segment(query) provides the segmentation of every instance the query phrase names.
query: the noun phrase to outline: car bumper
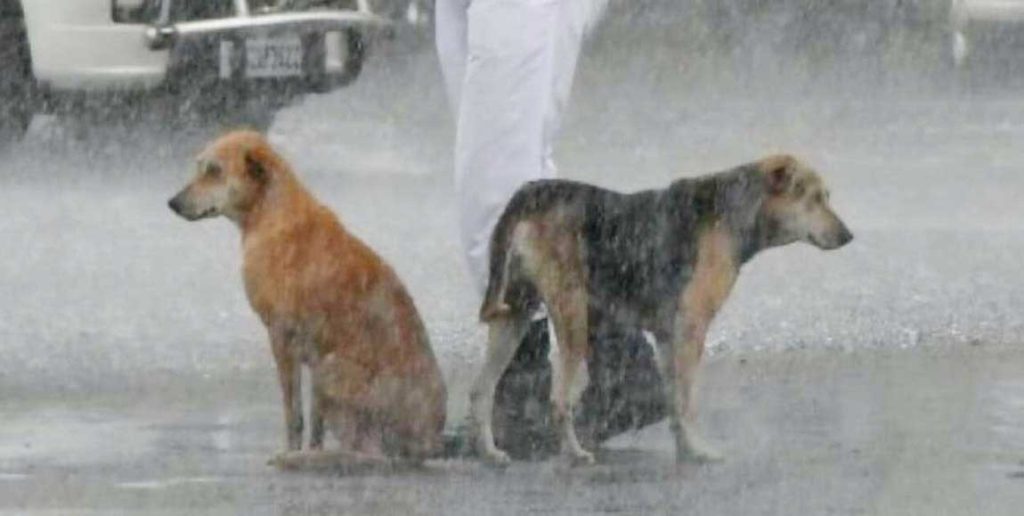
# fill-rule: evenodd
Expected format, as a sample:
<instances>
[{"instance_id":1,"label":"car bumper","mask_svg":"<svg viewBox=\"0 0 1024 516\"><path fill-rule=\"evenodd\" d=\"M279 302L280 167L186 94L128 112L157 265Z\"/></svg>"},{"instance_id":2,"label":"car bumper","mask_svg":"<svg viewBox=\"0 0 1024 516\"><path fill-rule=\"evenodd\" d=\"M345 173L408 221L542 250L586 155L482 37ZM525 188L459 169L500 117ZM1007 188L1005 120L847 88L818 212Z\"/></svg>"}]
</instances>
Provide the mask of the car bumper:
<instances>
[{"instance_id":1,"label":"car bumper","mask_svg":"<svg viewBox=\"0 0 1024 516\"><path fill-rule=\"evenodd\" d=\"M146 34L151 46L158 48L166 45L170 54L165 84L173 90L190 90L240 89L267 91L283 97L310 92L324 92L344 85L354 77L353 60L362 61L365 44L389 26L389 22L372 14L354 11L276 14L179 23L163 27L155 27ZM278 76L264 73L254 73L247 49L253 41L282 37L297 41L301 48L301 64L290 73Z\"/></svg>"},{"instance_id":2,"label":"car bumper","mask_svg":"<svg viewBox=\"0 0 1024 516\"><path fill-rule=\"evenodd\" d=\"M168 25L150 27L146 32L147 44L153 49L169 48L180 40L201 39L219 36L240 36L264 34L270 32L301 33L299 34L324 33L333 31L356 30L370 36L378 34L391 25L388 20L368 12L358 11L316 11L310 12L273 14L176 23Z\"/></svg>"},{"instance_id":3,"label":"car bumper","mask_svg":"<svg viewBox=\"0 0 1024 516\"><path fill-rule=\"evenodd\" d=\"M240 50L249 37L297 35L314 54L316 42L326 40L328 33L357 34L364 46L371 47L375 39L390 29L389 21L366 11L339 10L257 15L159 25L100 23L38 23L31 27L38 40L48 44L33 45L33 64L37 79L46 96L58 99L83 93L96 96L130 94L182 88L196 83L209 90L219 78L222 86L237 86L238 82L289 84L292 91L316 91L339 86L345 82L333 79L350 72L341 66L329 67L311 61L302 76L273 80L251 80L236 69L224 72L220 65L222 41ZM228 61L236 66L239 61L236 57Z\"/></svg>"}]
</instances>

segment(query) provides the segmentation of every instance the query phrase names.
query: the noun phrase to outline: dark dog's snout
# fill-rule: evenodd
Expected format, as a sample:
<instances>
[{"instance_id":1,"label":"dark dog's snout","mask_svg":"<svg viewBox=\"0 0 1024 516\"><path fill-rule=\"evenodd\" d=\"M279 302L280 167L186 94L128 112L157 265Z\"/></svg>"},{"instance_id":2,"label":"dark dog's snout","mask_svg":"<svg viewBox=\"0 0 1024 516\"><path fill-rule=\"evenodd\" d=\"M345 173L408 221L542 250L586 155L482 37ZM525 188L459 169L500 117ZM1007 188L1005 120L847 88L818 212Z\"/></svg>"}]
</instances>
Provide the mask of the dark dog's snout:
<instances>
[{"instance_id":1,"label":"dark dog's snout","mask_svg":"<svg viewBox=\"0 0 1024 516\"><path fill-rule=\"evenodd\" d=\"M852 241L854 237L852 233L842 221L837 218L833 221L833 225L828 232L822 235L811 235L810 239L811 243L824 250L832 250L840 248Z\"/></svg>"},{"instance_id":2,"label":"dark dog's snout","mask_svg":"<svg viewBox=\"0 0 1024 516\"><path fill-rule=\"evenodd\" d=\"M854 236L850 230L844 225L840 229L837 239L838 247L844 246L853 240Z\"/></svg>"}]
</instances>

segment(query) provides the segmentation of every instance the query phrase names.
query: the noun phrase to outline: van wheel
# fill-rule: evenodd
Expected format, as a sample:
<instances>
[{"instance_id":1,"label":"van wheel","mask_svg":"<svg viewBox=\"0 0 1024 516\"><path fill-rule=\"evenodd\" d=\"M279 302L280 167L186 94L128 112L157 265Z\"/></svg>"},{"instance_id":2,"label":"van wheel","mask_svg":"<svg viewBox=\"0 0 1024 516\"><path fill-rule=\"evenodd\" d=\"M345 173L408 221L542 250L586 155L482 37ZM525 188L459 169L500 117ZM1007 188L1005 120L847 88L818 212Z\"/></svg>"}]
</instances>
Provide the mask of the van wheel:
<instances>
[{"instance_id":1,"label":"van wheel","mask_svg":"<svg viewBox=\"0 0 1024 516\"><path fill-rule=\"evenodd\" d=\"M361 33L355 30L349 30L345 32L344 41L348 51L344 64L343 72L337 80L339 86L346 86L354 81L361 73L365 57L366 48L364 38Z\"/></svg>"},{"instance_id":2,"label":"van wheel","mask_svg":"<svg viewBox=\"0 0 1024 516\"><path fill-rule=\"evenodd\" d=\"M212 125L222 130L228 130L242 128L252 129L265 134L273 123L277 111L277 107L253 102L245 102L228 110L224 111Z\"/></svg>"},{"instance_id":3,"label":"van wheel","mask_svg":"<svg viewBox=\"0 0 1024 516\"><path fill-rule=\"evenodd\" d=\"M339 51L343 54L340 69L329 74L318 72L311 73L308 79L309 89L314 92L323 93L349 85L360 75L366 56L366 42L364 36L358 31L351 28L341 33L340 41L336 42L340 45ZM326 52L325 48L321 47L320 52Z\"/></svg>"},{"instance_id":4,"label":"van wheel","mask_svg":"<svg viewBox=\"0 0 1024 516\"><path fill-rule=\"evenodd\" d=\"M227 88L220 89L211 88L201 90L169 95L161 99L161 103L157 104L166 125L176 131L222 131L241 128L253 129L265 133L272 124L280 104L270 102L263 96L254 96L244 90Z\"/></svg>"},{"instance_id":5,"label":"van wheel","mask_svg":"<svg viewBox=\"0 0 1024 516\"><path fill-rule=\"evenodd\" d=\"M0 0L0 145L19 140L27 130L35 110L35 84L31 69L31 64L27 36L20 7L13 0Z\"/></svg>"}]
</instances>

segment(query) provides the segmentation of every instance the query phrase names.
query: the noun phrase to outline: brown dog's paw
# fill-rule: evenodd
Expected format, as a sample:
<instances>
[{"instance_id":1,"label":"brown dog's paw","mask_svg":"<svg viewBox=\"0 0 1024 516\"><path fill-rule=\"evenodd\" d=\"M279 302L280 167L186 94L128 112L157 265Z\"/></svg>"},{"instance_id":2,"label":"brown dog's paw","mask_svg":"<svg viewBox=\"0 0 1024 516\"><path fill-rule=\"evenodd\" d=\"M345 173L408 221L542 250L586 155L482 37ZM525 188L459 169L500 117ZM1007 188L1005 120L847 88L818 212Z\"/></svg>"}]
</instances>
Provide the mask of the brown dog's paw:
<instances>
[{"instance_id":1,"label":"brown dog's paw","mask_svg":"<svg viewBox=\"0 0 1024 516\"><path fill-rule=\"evenodd\" d=\"M267 466L282 470L292 470L297 469L300 457L297 456L297 452L286 451L277 454L267 460Z\"/></svg>"}]
</instances>

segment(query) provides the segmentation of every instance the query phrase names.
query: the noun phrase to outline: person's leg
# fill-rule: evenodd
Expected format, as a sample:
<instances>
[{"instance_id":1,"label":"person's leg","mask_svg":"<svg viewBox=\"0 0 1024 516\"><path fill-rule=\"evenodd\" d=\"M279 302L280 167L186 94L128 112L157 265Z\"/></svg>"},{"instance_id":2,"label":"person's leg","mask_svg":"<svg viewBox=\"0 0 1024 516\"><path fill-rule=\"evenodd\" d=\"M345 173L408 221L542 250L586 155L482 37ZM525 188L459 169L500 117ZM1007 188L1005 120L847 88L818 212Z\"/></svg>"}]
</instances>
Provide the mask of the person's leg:
<instances>
[{"instance_id":1,"label":"person's leg","mask_svg":"<svg viewBox=\"0 0 1024 516\"><path fill-rule=\"evenodd\" d=\"M614 323L599 310L591 310L589 336L591 352L588 358L588 384L577 406L576 415L580 437L592 446L618 434L656 422L665 417L664 397L654 352L639 329L622 327ZM548 358L551 344L547 321L541 320L533 323L498 385L495 403L495 426L498 445L515 457L535 457L548 455L558 449L557 435L550 425L552 372ZM582 0L561 0L548 43L552 52L547 84L536 86L534 90L543 106L542 155L542 177L556 177L553 151L564 112L567 107L586 28L593 23L598 14ZM480 274L487 273L485 265Z\"/></svg>"},{"instance_id":2,"label":"person's leg","mask_svg":"<svg viewBox=\"0 0 1024 516\"><path fill-rule=\"evenodd\" d=\"M456 139L456 191L458 198L462 241L472 274L481 293L486 285L490 237L495 224L510 197L524 182L547 177L543 165L543 135L548 92L551 84L553 52L550 38L557 19L559 0L474 0L468 9L467 58L464 79L461 86Z\"/></svg>"},{"instance_id":3,"label":"person's leg","mask_svg":"<svg viewBox=\"0 0 1024 516\"><path fill-rule=\"evenodd\" d=\"M589 330L590 352L587 363L589 381L577 406L577 425L580 436L589 447L621 433L659 421L667 415L654 348L649 345L640 329L622 327L598 309L591 309ZM561 6L557 29L553 35L555 57L544 134L544 161L548 176L555 176L557 171L553 157L554 147L569 100L582 44L587 31L597 20L605 6L601 0L564 0ZM525 341L510 370L519 383L550 388L550 369L538 362L537 357L542 354L546 357L549 345L533 339ZM535 371L531 376L526 371Z\"/></svg>"},{"instance_id":4,"label":"person's leg","mask_svg":"<svg viewBox=\"0 0 1024 516\"><path fill-rule=\"evenodd\" d=\"M577 406L577 425L580 436L591 447L613 436L662 420L666 413L661 382L654 351L639 328L623 327L598 308L591 308L589 330L590 352L587 363L589 381ZM553 158L554 143L559 133L562 119L568 104L582 44L587 31L597 20L605 6L601 0L570 1L563 4L560 26L556 39L556 68L545 129L545 164L553 176L556 170Z\"/></svg>"},{"instance_id":5,"label":"person's leg","mask_svg":"<svg viewBox=\"0 0 1024 516\"><path fill-rule=\"evenodd\" d=\"M464 81L467 56L467 12L470 0L436 0L434 13L435 19L435 41L440 65L451 108L457 117L459 109L461 94L461 88Z\"/></svg>"},{"instance_id":6,"label":"person's leg","mask_svg":"<svg viewBox=\"0 0 1024 516\"><path fill-rule=\"evenodd\" d=\"M533 322L496 389L494 423L498 445L516 458L537 458L547 456L558 451L558 437L551 425L551 408L552 368L549 359L552 335L546 318ZM553 28L547 39L551 54L548 83L537 89L538 99L543 107L543 126L539 135L542 146L541 164L544 177L557 177L557 170L553 157L554 146L559 132L561 119L567 105L583 40L585 21L576 7L583 0L559 0ZM593 409L580 409L584 413L594 413Z\"/></svg>"},{"instance_id":7,"label":"person's leg","mask_svg":"<svg viewBox=\"0 0 1024 516\"><path fill-rule=\"evenodd\" d=\"M593 13L579 10L579 0L496 0L471 4L471 0L437 0L437 46L446 84L458 121L456 149L456 179L462 240L473 278L481 291L485 288L490 235L509 197L525 181L555 176L552 153L562 114L566 107L586 24L592 21ZM594 351L588 365L592 379L581 400L578 412L583 438L593 442L663 418L663 411L646 408L649 393L658 404L662 397L652 353L637 330L608 333L598 314L590 338ZM557 450L557 440L550 421L551 366L548 358L550 347L547 321L532 322L531 327L496 388L494 423L497 445L515 457L541 456ZM456 441L450 449L463 449Z\"/></svg>"},{"instance_id":8,"label":"person's leg","mask_svg":"<svg viewBox=\"0 0 1024 516\"><path fill-rule=\"evenodd\" d=\"M553 76L554 51L552 38L560 0L437 0L437 45L448 92L456 113L457 124L455 177L462 242L474 284L481 292L486 286L490 235L508 199L524 182L553 175L544 165L544 129ZM550 428L550 370L546 322L534 322L496 388L494 423L497 445L517 457L550 452L557 443Z\"/></svg>"},{"instance_id":9,"label":"person's leg","mask_svg":"<svg viewBox=\"0 0 1024 516\"><path fill-rule=\"evenodd\" d=\"M562 0L557 21L557 28L552 35L552 43L554 52L552 82L548 91L548 95L543 136L544 142L544 165L549 175L553 177L558 174L553 155L556 141L560 133L562 119L567 108L575 76L579 56L587 28L599 14L588 9L586 4L601 3L595 0Z\"/></svg>"}]
</instances>

